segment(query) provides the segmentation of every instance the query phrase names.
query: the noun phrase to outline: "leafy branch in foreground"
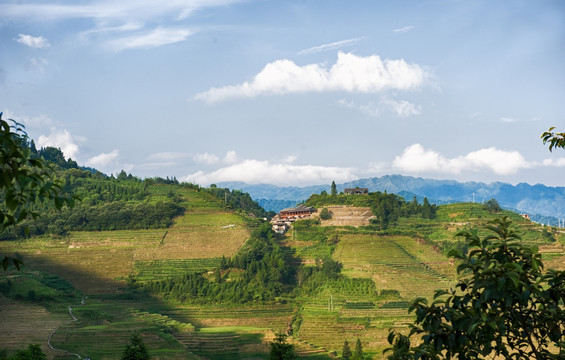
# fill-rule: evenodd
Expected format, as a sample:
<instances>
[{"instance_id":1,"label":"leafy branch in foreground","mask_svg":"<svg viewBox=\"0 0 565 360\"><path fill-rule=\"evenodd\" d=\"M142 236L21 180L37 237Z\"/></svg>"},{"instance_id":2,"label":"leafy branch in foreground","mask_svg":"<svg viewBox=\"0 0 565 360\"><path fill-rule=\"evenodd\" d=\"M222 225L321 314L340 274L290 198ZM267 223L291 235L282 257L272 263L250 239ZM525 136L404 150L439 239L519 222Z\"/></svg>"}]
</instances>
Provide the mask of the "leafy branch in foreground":
<instances>
[{"instance_id":1,"label":"leafy branch in foreground","mask_svg":"<svg viewBox=\"0 0 565 360\"><path fill-rule=\"evenodd\" d=\"M65 204L72 206L74 199L63 191L61 183L55 181L51 170L41 158L33 158L28 144L28 137L23 125L13 120L2 120L2 114L0 111L0 231L6 228L17 224L29 217L35 218L39 215L33 205L43 201L53 201L56 208L60 210ZM5 270L11 261L18 269L22 260L3 257L2 266Z\"/></svg>"},{"instance_id":2,"label":"leafy branch in foreground","mask_svg":"<svg viewBox=\"0 0 565 360\"><path fill-rule=\"evenodd\" d=\"M550 127L548 131L544 132L541 136L542 139L544 144L549 143L549 149L551 152L553 148L557 148L557 147L565 149L565 132L561 133L557 133L552 131L556 128L554 127Z\"/></svg>"},{"instance_id":3,"label":"leafy branch in foreground","mask_svg":"<svg viewBox=\"0 0 565 360\"><path fill-rule=\"evenodd\" d=\"M490 358L519 359L563 359L565 355L565 272L553 270L544 271L540 253L536 247L530 247L520 243L520 236L511 229L511 221L506 217L492 221L484 227L492 233L479 237L477 230L463 230L456 235L466 237L470 251L466 254L459 250L453 250L449 256L462 260L456 271L462 276L453 289L436 291L433 302L429 305L426 299L416 299L408 311L415 312L416 318L408 336L393 331L389 333L388 340L392 347L384 351L389 353L388 359L464 359ZM416 346L412 346L410 338L413 334L420 337Z\"/></svg>"}]
</instances>

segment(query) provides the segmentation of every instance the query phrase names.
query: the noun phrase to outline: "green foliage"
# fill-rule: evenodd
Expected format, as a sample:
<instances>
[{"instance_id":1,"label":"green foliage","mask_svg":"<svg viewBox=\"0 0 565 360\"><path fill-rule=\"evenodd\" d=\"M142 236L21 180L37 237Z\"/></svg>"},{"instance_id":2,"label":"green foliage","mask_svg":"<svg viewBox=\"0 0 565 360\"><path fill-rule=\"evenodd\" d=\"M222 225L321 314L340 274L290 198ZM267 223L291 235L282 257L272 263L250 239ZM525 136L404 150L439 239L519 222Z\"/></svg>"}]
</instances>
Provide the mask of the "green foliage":
<instances>
[{"instance_id":1,"label":"green foliage","mask_svg":"<svg viewBox=\"0 0 565 360\"><path fill-rule=\"evenodd\" d=\"M397 195L379 192L369 193L369 196L335 195L329 195L326 193L311 195L305 203L308 206L320 208L329 205L348 205L360 207L370 207L373 213L377 218L374 223L380 225L381 229L386 229L391 225L396 223L400 217L420 217L426 219L430 219L435 218L438 206L430 204L427 198L425 197L421 206L415 197L412 202L405 202L403 198Z\"/></svg>"},{"instance_id":2,"label":"green foliage","mask_svg":"<svg viewBox=\"0 0 565 360\"><path fill-rule=\"evenodd\" d=\"M355 349L352 358L352 360L363 360L364 358L364 354L362 344L359 338L357 338L356 343Z\"/></svg>"},{"instance_id":3,"label":"green foliage","mask_svg":"<svg viewBox=\"0 0 565 360\"><path fill-rule=\"evenodd\" d=\"M20 349L16 351L14 355L9 358L11 360L47 360L47 358L38 344L31 344L25 349Z\"/></svg>"},{"instance_id":4,"label":"green foliage","mask_svg":"<svg viewBox=\"0 0 565 360\"><path fill-rule=\"evenodd\" d=\"M29 217L36 218L40 212L36 210L37 205L45 201L52 202L56 209L60 210L66 204L70 206L74 205L74 199L63 191L61 183L55 180L51 170L44 161L33 156L32 152L28 144L28 137L22 125L12 120L11 124L1 119L2 113L0 113L0 232L21 222ZM19 269L22 261L15 258L3 257L2 266L5 271L11 263ZM23 228L24 233L28 228Z\"/></svg>"},{"instance_id":5,"label":"green foliage","mask_svg":"<svg viewBox=\"0 0 565 360\"><path fill-rule=\"evenodd\" d=\"M227 188L219 188L216 186L212 187L203 190L207 192L212 194L219 199L225 202L225 205L229 208L237 210L239 209L253 215L258 218L265 218L269 216L269 215L257 202L252 199L250 195L239 190L233 190L231 191Z\"/></svg>"},{"instance_id":6,"label":"green foliage","mask_svg":"<svg viewBox=\"0 0 565 360\"><path fill-rule=\"evenodd\" d=\"M286 342L286 335L281 333L277 333L273 341L270 346L269 360L293 360L297 358L294 347L293 345Z\"/></svg>"},{"instance_id":7,"label":"green foliage","mask_svg":"<svg viewBox=\"0 0 565 360\"><path fill-rule=\"evenodd\" d=\"M347 340L345 340L343 345L342 352L342 359L347 360L351 360L353 354L352 353L349 344Z\"/></svg>"},{"instance_id":8,"label":"green foliage","mask_svg":"<svg viewBox=\"0 0 565 360\"><path fill-rule=\"evenodd\" d=\"M337 194L337 188L335 182L336 181L332 181L331 186L331 190L330 192L331 196L337 196L338 192Z\"/></svg>"},{"instance_id":9,"label":"green foliage","mask_svg":"<svg viewBox=\"0 0 565 360\"><path fill-rule=\"evenodd\" d=\"M140 180L129 175L121 174L117 176L123 180L98 175L86 170L74 169L68 169L57 173L64 181L63 190L83 200L72 208L65 208L58 212L50 203L36 204L34 208L44 216L38 218L26 220L0 233L0 239L11 239L34 235L50 234L57 235L65 235L70 231L92 231L161 228L170 227L173 218L181 214L184 209L179 203L183 200L174 190L174 185L169 185L172 189L164 196L154 196L149 190L148 185Z\"/></svg>"},{"instance_id":10,"label":"green foliage","mask_svg":"<svg viewBox=\"0 0 565 360\"><path fill-rule=\"evenodd\" d=\"M560 133L554 132L552 131L556 128L554 127L550 127L548 131L544 132L541 136L542 139L544 144L549 143L549 150L552 151L554 147L555 148L561 148L565 149L565 133Z\"/></svg>"},{"instance_id":11,"label":"green foliage","mask_svg":"<svg viewBox=\"0 0 565 360\"><path fill-rule=\"evenodd\" d=\"M50 147L40 149L37 153L37 155L45 160L46 162L54 164L59 167L65 169L78 168L78 164L70 158L66 160L60 148ZM33 146L32 148L31 148L33 153Z\"/></svg>"},{"instance_id":12,"label":"green foliage","mask_svg":"<svg viewBox=\"0 0 565 360\"><path fill-rule=\"evenodd\" d=\"M190 272L182 276L140 284L131 284L152 293L162 294L167 298L183 302L200 303L233 303L238 304L256 301L260 302L272 300L289 290L294 280L293 272L286 262L280 248L276 242L274 234L269 223L265 223L253 231L249 239L233 258L229 260L225 259L217 270L214 279L209 279L199 272ZM237 277L228 278L232 271Z\"/></svg>"},{"instance_id":13,"label":"green foliage","mask_svg":"<svg viewBox=\"0 0 565 360\"><path fill-rule=\"evenodd\" d=\"M401 197L394 194L390 194L378 192L369 195L371 209L373 214L377 217L376 221L380 224L383 229L386 229L391 223L395 223L399 218L403 202Z\"/></svg>"},{"instance_id":14,"label":"green foliage","mask_svg":"<svg viewBox=\"0 0 565 360\"><path fill-rule=\"evenodd\" d=\"M416 319L408 337L391 331L388 340L392 346L389 359L472 359L481 358L532 359L564 359L565 311L563 303L565 299L565 272L553 270L543 271L541 256L536 247L530 247L521 243L519 235L511 229L511 223L506 216L489 222L484 228L490 232L481 237L476 229L460 231L457 235L465 237L469 248L468 254L456 249L449 255L461 261L456 271L463 276L451 290L436 290L434 301L429 305L425 299L416 299L409 310L415 312ZM421 337L416 346L411 346L410 337L417 334Z\"/></svg>"},{"instance_id":15,"label":"green foliage","mask_svg":"<svg viewBox=\"0 0 565 360\"><path fill-rule=\"evenodd\" d=\"M148 352L146 347L140 335L136 331L131 337L128 344L127 344L121 357L121 360L147 360L151 359Z\"/></svg>"},{"instance_id":16,"label":"green foliage","mask_svg":"<svg viewBox=\"0 0 565 360\"><path fill-rule=\"evenodd\" d=\"M327 208L323 208L320 213L319 217L323 220L328 220L332 218L332 213Z\"/></svg>"},{"instance_id":17,"label":"green foliage","mask_svg":"<svg viewBox=\"0 0 565 360\"><path fill-rule=\"evenodd\" d=\"M501 211L502 211L502 209L496 199L492 198L484 203L483 208L488 211L492 213L497 213Z\"/></svg>"},{"instance_id":18,"label":"green foliage","mask_svg":"<svg viewBox=\"0 0 565 360\"><path fill-rule=\"evenodd\" d=\"M546 240L552 242L556 242L557 240L555 236L555 229L553 229L553 231L548 230L547 228L543 228L542 233L542 237Z\"/></svg>"}]
</instances>

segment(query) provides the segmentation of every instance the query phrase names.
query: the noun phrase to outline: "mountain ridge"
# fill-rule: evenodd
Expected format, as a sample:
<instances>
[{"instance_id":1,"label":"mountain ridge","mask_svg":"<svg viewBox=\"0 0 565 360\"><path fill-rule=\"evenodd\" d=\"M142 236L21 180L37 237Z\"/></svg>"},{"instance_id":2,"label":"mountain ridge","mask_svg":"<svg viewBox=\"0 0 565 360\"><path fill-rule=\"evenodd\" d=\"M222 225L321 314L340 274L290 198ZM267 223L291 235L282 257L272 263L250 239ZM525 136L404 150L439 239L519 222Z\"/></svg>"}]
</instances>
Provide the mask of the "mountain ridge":
<instances>
[{"instance_id":1,"label":"mountain ridge","mask_svg":"<svg viewBox=\"0 0 565 360\"><path fill-rule=\"evenodd\" d=\"M535 221L557 225L560 219L565 219L565 187L552 187L541 184L531 185L523 182L515 185L502 182L485 183L481 182L461 182L454 180L441 180L395 174L356 180L336 185L339 192L352 187L364 187L372 191L384 191L401 195L412 194L420 200L426 196L432 203L441 204L453 202L477 202L482 203L494 197L503 208L529 214ZM293 202L298 203L307 199L311 194L323 191L330 192L330 185L311 185L303 187L293 186L283 187L267 184L247 184L243 182L220 182L218 186L236 189L249 193L251 197L261 205L265 204L271 207L265 210L281 210L275 207L277 200L286 207Z\"/></svg>"}]
</instances>

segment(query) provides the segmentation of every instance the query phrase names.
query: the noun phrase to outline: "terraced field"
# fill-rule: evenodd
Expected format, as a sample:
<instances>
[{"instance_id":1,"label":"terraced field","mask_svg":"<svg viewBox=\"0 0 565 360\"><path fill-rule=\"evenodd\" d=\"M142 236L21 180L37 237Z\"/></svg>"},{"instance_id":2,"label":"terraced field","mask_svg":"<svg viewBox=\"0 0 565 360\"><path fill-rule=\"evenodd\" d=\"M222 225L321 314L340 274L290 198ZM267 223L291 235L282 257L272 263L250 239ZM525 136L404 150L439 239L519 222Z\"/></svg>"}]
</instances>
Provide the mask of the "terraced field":
<instances>
[{"instance_id":1,"label":"terraced field","mask_svg":"<svg viewBox=\"0 0 565 360\"><path fill-rule=\"evenodd\" d=\"M322 226L365 226L370 224L370 219L374 217L369 207L358 207L339 205L335 205L333 206L326 206L330 212L331 210L332 218L328 220L322 220ZM318 212L316 215L320 213Z\"/></svg>"},{"instance_id":2,"label":"terraced field","mask_svg":"<svg viewBox=\"0 0 565 360\"><path fill-rule=\"evenodd\" d=\"M191 270L205 270L217 267L222 256L232 257L248 237L249 231L242 217L222 208L221 203L207 194L189 190L182 190L186 212L184 216L178 218L170 229L93 232L74 232L65 238L42 237L16 242L0 242L0 254L18 253L23 257L26 269L38 272L54 274L66 279L77 289L90 297L85 305L76 307L77 322L68 323L69 315L63 310L61 314L52 314L43 308L10 301L0 295L2 307L10 310L11 317L3 317L0 327L12 330L1 333L13 335L0 337L0 348L14 349L30 341L45 343L50 332L58 328L52 339L54 347L89 356L95 359L110 359L118 357L133 330L140 330L154 359L185 359L194 357L171 333L182 337L186 330L194 334L194 327L188 323L180 322L182 330L168 328L162 322L173 323L178 320L160 314L167 313L170 307L157 299L128 300L121 297L128 275L139 275L139 280L161 278L183 274ZM265 330L261 329L253 339L262 338ZM47 351L60 357L65 353L52 351L43 346ZM265 326L278 321L275 317L266 322ZM156 186L157 193L164 188ZM190 318L198 323L197 318Z\"/></svg>"},{"instance_id":3,"label":"terraced field","mask_svg":"<svg viewBox=\"0 0 565 360\"><path fill-rule=\"evenodd\" d=\"M93 359L117 359L133 330L140 331L153 359L263 359L275 332L293 330L291 339L303 359L330 359L340 355L344 339L353 345L359 337L366 352L381 360L389 328L405 328L414 320L406 311L414 297L431 297L435 289L448 287L456 280L455 264L442 254L441 245L458 241L452 237L458 229L484 224L491 217L474 204L456 204L439 207L438 220L418 219L401 219L392 230L406 235L379 235L370 227L325 223L314 231L302 230L289 233L281 243L284 256L295 269L301 264L313 265L326 255L343 264L342 277L318 287L313 295L292 294L274 304L238 306L207 305L198 306L169 302L142 294L125 292L126 282L130 275L140 282L177 276L192 271L209 271L218 267L222 256L230 257L235 254L249 236L248 220L224 208L220 201L203 192L180 189L186 211L169 229L100 232L76 232L65 238L41 237L19 242L0 242L0 254L17 252L23 255L26 266L22 276L29 276L30 285L45 273L54 274L69 281L83 295L89 295L84 305L77 305L81 297L69 298L69 304L49 303L42 307L32 301L13 301L0 296L0 333L0 348L15 349L32 341L41 343L49 358L66 359L76 358L47 348L45 341L53 330L52 343L54 347L89 356ZM525 241L538 244L548 267L564 267L563 235L553 244L541 238L542 228L512 214L514 222L526 230ZM157 196L166 196L168 187L156 185L152 190ZM366 221L366 208L345 216L358 216ZM67 305L71 305L77 321L71 323ZM22 286L22 296L26 295L28 289Z\"/></svg>"},{"instance_id":4,"label":"terraced field","mask_svg":"<svg viewBox=\"0 0 565 360\"><path fill-rule=\"evenodd\" d=\"M408 299L425 294L432 295L434 289L448 286L454 279L455 274L454 267L440 254L435 254L429 245L427 249L410 237L382 237L371 235L343 235L334 253L334 258L344 264L343 273L351 277L372 278L378 289L388 289L397 290L403 298Z\"/></svg>"},{"instance_id":5,"label":"terraced field","mask_svg":"<svg viewBox=\"0 0 565 360\"><path fill-rule=\"evenodd\" d=\"M47 345L46 341L52 331L65 321L69 320L68 315L62 314L56 314L49 312L43 307L38 305L26 304L19 301L10 300L0 295L0 308L1 312L0 331L2 335L0 339L0 348L7 349L16 349L20 348L22 344L33 343L41 344L42 350L48 355L52 356L56 354Z\"/></svg>"}]
</instances>

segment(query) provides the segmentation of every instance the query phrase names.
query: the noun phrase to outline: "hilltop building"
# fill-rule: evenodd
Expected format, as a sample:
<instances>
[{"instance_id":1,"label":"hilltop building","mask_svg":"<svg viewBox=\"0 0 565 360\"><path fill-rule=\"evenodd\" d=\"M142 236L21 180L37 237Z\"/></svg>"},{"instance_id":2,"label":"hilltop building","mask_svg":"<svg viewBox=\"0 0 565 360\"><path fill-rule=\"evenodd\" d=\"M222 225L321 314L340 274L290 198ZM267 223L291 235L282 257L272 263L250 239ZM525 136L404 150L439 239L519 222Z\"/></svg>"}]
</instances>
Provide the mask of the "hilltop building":
<instances>
[{"instance_id":1,"label":"hilltop building","mask_svg":"<svg viewBox=\"0 0 565 360\"><path fill-rule=\"evenodd\" d=\"M344 189L344 193L347 195L368 195L369 193L369 192L368 188L364 188L357 187L353 188L348 188Z\"/></svg>"}]
</instances>

